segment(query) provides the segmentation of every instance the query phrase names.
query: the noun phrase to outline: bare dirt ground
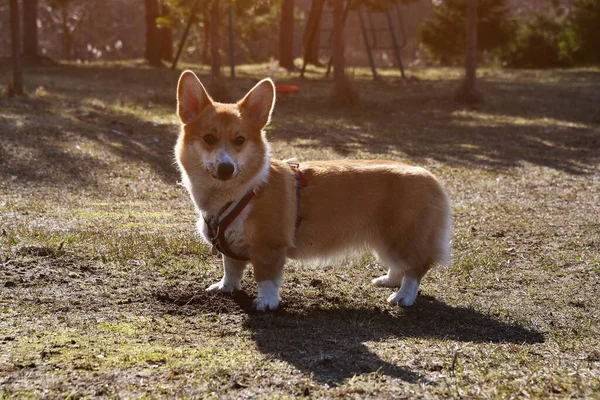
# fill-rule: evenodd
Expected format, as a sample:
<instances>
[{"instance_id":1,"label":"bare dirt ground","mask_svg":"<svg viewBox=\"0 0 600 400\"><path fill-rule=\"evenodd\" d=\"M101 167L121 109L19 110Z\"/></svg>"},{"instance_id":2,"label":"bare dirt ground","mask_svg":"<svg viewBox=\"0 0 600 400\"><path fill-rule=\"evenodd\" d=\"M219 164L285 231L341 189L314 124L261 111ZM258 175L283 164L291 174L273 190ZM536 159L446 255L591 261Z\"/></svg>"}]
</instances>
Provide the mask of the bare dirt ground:
<instances>
[{"instance_id":1,"label":"bare dirt ground","mask_svg":"<svg viewBox=\"0 0 600 400\"><path fill-rule=\"evenodd\" d=\"M390 290L372 287L370 280L385 271L370 255L318 268L291 263L285 271L281 310L263 315L248 308L257 291L248 271L243 291L232 296L205 295L204 289L221 277L220 263L194 233L195 214L173 163L172 149L178 132L174 103L178 72L147 69L131 63L80 66L64 65L26 70L28 98L0 100L0 397L65 398L211 397L216 398L440 398L600 398L600 70L509 71L482 70L486 103L475 109L459 107L451 99L460 71L451 69L411 70L423 81L417 85L400 85L389 72L386 83L372 83L364 70L355 71L355 84L361 95L361 106L347 110L328 107L329 83L314 79L299 81L261 65L240 68L240 78L229 84L233 95L241 96L257 79L268 76L302 87L299 95L280 96L268 134L276 158L320 159L341 158L388 158L425 166L440 177L452 197L455 223L453 267L435 270L426 276L416 306L405 310L385 303Z\"/></svg>"}]
</instances>

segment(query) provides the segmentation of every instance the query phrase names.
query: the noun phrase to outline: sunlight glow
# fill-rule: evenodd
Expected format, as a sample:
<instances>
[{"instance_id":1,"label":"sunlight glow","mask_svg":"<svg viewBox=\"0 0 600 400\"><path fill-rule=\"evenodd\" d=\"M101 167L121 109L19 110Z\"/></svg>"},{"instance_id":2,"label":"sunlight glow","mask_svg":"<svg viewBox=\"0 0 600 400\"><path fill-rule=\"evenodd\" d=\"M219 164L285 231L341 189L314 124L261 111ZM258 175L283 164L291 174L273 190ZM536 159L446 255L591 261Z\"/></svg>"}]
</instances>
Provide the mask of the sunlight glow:
<instances>
[{"instance_id":1,"label":"sunlight glow","mask_svg":"<svg viewBox=\"0 0 600 400\"><path fill-rule=\"evenodd\" d=\"M452 113L453 116L463 119L470 118L471 120L478 121L485 125L507 125L528 126L551 127L586 129L592 129L593 127L589 125L575 122L551 118L527 118L516 116L498 114L494 114L472 111L461 110ZM468 124L470 121L464 121Z\"/></svg>"}]
</instances>

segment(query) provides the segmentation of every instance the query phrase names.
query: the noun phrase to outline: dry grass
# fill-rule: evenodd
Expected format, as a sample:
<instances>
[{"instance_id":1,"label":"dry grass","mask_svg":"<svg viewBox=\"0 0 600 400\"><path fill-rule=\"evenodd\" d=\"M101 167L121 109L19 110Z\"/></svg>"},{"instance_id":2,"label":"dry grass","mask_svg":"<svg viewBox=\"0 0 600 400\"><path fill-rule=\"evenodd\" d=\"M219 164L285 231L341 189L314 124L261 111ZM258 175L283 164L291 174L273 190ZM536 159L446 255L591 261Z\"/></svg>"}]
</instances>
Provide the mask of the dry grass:
<instances>
[{"instance_id":1,"label":"dry grass","mask_svg":"<svg viewBox=\"0 0 600 400\"><path fill-rule=\"evenodd\" d=\"M178 130L173 109L177 72L148 69L129 63L84 66L64 65L26 71L28 98L0 100L0 397L230 397L286 398L299 396L367 398L453 397L536 398L598 397L600 392L600 213L600 72L596 70L525 71L482 71L486 103L475 110L453 104L452 94L460 76L459 70L439 69L410 71L422 79L421 84L404 86L387 70L387 83L369 82L366 70L354 70L354 84L361 94L361 106L350 109L328 107L330 84L315 79L321 71L310 71L311 79L300 81L263 65L243 67L228 89L239 97L265 74L302 87L299 96L280 96L269 135L276 157L305 159L386 157L425 166L441 177L450 192L455 216L454 266L428 274L415 307L403 310L385 303L389 290L373 288L368 281L383 271L373 258L351 259L320 269L292 264L286 271L281 311L259 315L248 310L255 288L249 275L241 292L232 297L206 295L203 289L220 277L219 262L195 236L193 207L178 182L171 152Z\"/></svg>"}]
</instances>

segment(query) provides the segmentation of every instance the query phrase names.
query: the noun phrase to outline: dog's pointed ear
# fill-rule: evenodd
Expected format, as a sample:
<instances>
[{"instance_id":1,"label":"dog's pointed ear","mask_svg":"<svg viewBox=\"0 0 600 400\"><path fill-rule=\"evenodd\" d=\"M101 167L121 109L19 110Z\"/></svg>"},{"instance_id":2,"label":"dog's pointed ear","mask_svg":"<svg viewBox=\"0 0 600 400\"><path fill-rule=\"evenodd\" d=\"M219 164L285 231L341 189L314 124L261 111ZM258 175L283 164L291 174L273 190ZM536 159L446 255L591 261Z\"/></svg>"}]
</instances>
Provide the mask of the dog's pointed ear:
<instances>
[{"instance_id":1,"label":"dog's pointed ear","mask_svg":"<svg viewBox=\"0 0 600 400\"><path fill-rule=\"evenodd\" d=\"M196 75L191 70L185 70L179 78L177 93L178 107L178 114L183 124L187 124L193 121L204 109L207 106L213 102L206 90Z\"/></svg>"},{"instance_id":2,"label":"dog's pointed ear","mask_svg":"<svg viewBox=\"0 0 600 400\"><path fill-rule=\"evenodd\" d=\"M238 104L238 106L244 117L249 119L254 124L262 129L269 123L274 106L275 100L275 89L273 81L267 78L256 84Z\"/></svg>"}]
</instances>

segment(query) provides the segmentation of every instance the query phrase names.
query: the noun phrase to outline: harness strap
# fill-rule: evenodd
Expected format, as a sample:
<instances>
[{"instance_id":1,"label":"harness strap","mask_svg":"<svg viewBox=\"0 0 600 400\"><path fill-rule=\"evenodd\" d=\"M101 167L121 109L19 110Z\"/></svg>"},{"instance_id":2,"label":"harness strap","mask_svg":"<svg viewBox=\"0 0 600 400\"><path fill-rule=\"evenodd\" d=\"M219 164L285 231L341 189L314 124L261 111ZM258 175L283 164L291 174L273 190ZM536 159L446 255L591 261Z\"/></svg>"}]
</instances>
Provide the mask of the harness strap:
<instances>
[{"instance_id":1,"label":"harness strap","mask_svg":"<svg viewBox=\"0 0 600 400\"><path fill-rule=\"evenodd\" d=\"M302 188L308 186L308 183L306 178L302 171L299 168L299 164L295 162L290 162L289 164L292 169L296 172L297 190L296 189L297 197L297 211L296 226L296 230L298 230L302 221L300 214L301 189Z\"/></svg>"},{"instance_id":2,"label":"harness strap","mask_svg":"<svg viewBox=\"0 0 600 400\"><path fill-rule=\"evenodd\" d=\"M239 216L255 195L254 189L245 195L229 212L227 212L234 203L228 203L218 217L208 220L204 219L207 226L210 239L214 251L215 249L226 256L239 261L250 261L248 257L238 255L232 251L227 242L225 235L227 229L235 219ZM300 215L300 208L301 188L308 185L307 179L299 168L299 163L290 163L290 167L296 172L297 190L297 208L296 231L302 222Z\"/></svg>"},{"instance_id":3,"label":"harness strap","mask_svg":"<svg viewBox=\"0 0 600 400\"><path fill-rule=\"evenodd\" d=\"M226 240L225 233L230 224L239 216L255 195L255 191L250 191L238 202L232 210L223 217L219 217L214 220L213 224L205 219L205 222L208 228L211 244L220 252L230 258L241 261L249 261L248 257L238 255L231 250ZM231 205L229 205L224 212L226 212ZM214 231L216 228L216 234ZM213 230L213 225L215 226Z\"/></svg>"}]
</instances>

